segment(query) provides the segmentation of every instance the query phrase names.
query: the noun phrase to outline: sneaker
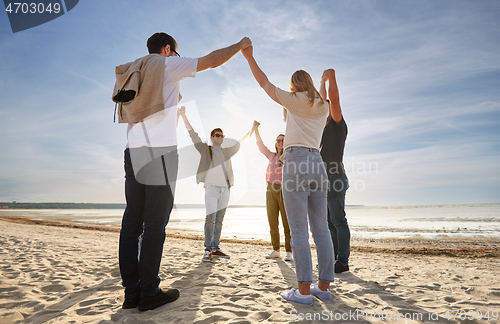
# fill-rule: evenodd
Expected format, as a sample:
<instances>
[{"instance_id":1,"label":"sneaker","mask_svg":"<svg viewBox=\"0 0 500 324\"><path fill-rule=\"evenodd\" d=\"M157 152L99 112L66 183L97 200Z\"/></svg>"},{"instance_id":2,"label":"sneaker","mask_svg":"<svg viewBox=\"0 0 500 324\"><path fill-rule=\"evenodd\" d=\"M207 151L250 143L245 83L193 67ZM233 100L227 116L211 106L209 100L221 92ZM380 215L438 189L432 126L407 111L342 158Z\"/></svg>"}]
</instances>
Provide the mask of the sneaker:
<instances>
[{"instance_id":1,"label":"sneaker","mask_svg":"<svg viewBox=\"0 0 500 324\"><path fill-rule=\"evenodd\" d=\"M291 252L286 252L286 255L284 259L286 261L293 261L293 256Z\"/></svg>"},{"instance_id":2,"label":"sneaker","mask_svg":"<svg viewBox=\"0 0 500 324\"><path fill-rule=\"evenodd\" d=\"M334 272L337 273L343 273L341 272L349 271L349 266L342 263L338 261L336 261L334 267Z\"/></svg>"},{"instance_id":3,"label":"sneaker","mask_svg":"<svg viewBox=\"0 0 500 324\"><path fill-rule=\"evenodd\" d=\"M332 296L329 289L327 291L323 291L318 288L318 283L314 283L316 284L312 284L310 288L311 294L316 296L320 298L321 300L328 301L332 300Z\"/></svg>"},{"instance_id":4,"label":"sneaker","mask_svg":"<svg viewBox=\"0 0 500 324\"><path fill-rule=\"evenodd\" d=\"M215 257L229 259L230 257L229 255L225 253L219 248L219 249L215 250L217 251L212 252L212 256Z\"/></svg>"},{"instance_id":5,"label":"sneaker","mask_svg":"<svg viewBox=\"0 0 500 324\"><path fill-rule=\"evenodd\" d=\"M279 295L286 300L291 301L310 306L314 305L313 304L312 295L300 296L297 295L298 291L294 288L291 289L291 290L287 292L283 292Z\"/></svg>"},{"instance_id":6,"label":"sneaker","mask_svg":"<svg viewBox=\"0 0 500 324\"><path fill-rule=\"evenodd\" d=\"M275 250L274 250L265 257L268 259L280 258L280 252Z\"/></svg>"},{"instance_id":7,"label":"sneaker","mask_svg":"<svg viewBox=\"0 0 500 324\"><path fill-rule=\"evenodd\" d=\"M178 299L180 295L179 290L175 289L160 289L160 291L155 295L151 297L141 297L139 305L139 311L143 311L150 310L154 309L158 307L174 301Z\"/></svg>"},{"instance_id":8,"label":"sneaker","mask_svg":"<svg viewBox=\"0 0 500 324\"><path fill-rule=\"evenodd\" d=\"M203 256L202 261L206 262L210 262L212 258L213 253L212 252L207 250L206 252L205 250L204 258Z\"/></svg>"},{"instance_id":9,"label":"sneaker","mask_svg":"<svg viewBox=\"0 0 500 324\"><path fill-rule=\"evenodd\" d=\"M137 296L132 298L127 299L127 298L125 299L122 305L122 309L128 309L135 308L138 306L139 306L140 299L140 295Z\"/></svg>"}]
</instances>

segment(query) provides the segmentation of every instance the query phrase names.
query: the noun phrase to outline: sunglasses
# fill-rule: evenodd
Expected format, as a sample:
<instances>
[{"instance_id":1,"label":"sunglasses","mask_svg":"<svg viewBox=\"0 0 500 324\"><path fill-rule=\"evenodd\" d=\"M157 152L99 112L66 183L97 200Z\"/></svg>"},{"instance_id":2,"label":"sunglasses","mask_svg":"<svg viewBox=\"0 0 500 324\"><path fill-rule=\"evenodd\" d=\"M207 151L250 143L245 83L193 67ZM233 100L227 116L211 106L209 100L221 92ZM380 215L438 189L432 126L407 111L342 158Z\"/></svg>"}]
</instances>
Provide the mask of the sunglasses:
<instances>
[{"instance_id":1,"label":"sunglasses","mask_svg":"<svg viewBox=\"0 0 500 324\"><path fill-rule=\"evenodd\" d=\"M180 56L180 55L177 51L172 48L172 46L170 46L170 50L175 53L179 58ZM165 46L169 45L171 44L167 44Z\"/></svg>"},{"instance_id":2,"label":"sunglasses","mask_svg":"<svg viewBox=\"0 0 500 324\"><path fill-rule=\"evenodd\" d=\"M214 134L213 137L222 138L226 137L225 136L221 134Z\"/></svg>"},{"instance_id":3,"label":"sunglasses","mask_svg":"<svg viewBox=\"0 0 500 324\"><path fill-rule=\"evenodd\" d=\"M276 142L279 143L283 143L284 141L284 139L277 139Z\"/></svg>"}]
</instances>

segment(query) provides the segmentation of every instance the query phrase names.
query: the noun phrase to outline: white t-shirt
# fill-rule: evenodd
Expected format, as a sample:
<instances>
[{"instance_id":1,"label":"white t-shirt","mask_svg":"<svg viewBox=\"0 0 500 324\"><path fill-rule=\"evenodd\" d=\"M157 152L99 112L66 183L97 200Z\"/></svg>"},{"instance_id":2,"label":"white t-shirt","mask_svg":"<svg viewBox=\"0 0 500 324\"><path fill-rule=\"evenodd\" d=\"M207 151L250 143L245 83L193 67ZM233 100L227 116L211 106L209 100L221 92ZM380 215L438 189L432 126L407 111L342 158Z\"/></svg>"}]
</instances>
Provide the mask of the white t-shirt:
<instances>
[{"instance_id":1,"label":"white t-shirt","mask_svg":"<svg viewBox=\"0 0 500 324\"><path fill-rule=\"evenodd\" d=\"M322 104L320 98L316 98L312 107L306 93L299 92L294 95L277 87L275 93L283 107L287 109L286 127L284 145L284 149L292 146L296 146L312 148L319 150L322 135L329 109L328 103L325 100Z\"/></svg>"},{"instance_id":2,"label":"white t-shirt","mask_svg":"<svg viewBox=\"0 0 500 324\"><path fill-rule=\"evenodd\" d=\"M127 148L136 148L145 146L156 147L177 146L177 140L176 130L177 122L177 108L179 95L180 81L187 77L195 77L197 68L198 59L179 57L165 57L165 66L163 86L163 91L165 110L160 111L146 118L142 122L131 124L129 123L127 129Z\"/></svg>"},{"instance_id":3,"label":"white t-shirt","mask_svg":"<svg viewBox=\"0 0 500 324\"><path fill-rule=\"evenodd\" d=\"M209 170L207 171L204 183L205 188L209 186L228 187L227 178L223 170L222 166L223 162L226 169L226 174L228 168L230 165L230 160L225 161L225 157L223 152L221 148L213 147L212 145L212 162Z\"/></svg>"},{"instance_id":4,"label":"white t-shirt","mask_svg":"<svg viewBox=\"0 0 500 324\"><path fill-rule=\"evenodd\" d=\"M323 129L325 125L327 114L322 117L313 119L311 118L303 118L294 114L290 110L287 113L286 127L285 134L284 149L292 146L296 146L312 148L319 150Z\"/></svg>"}]
</instances>

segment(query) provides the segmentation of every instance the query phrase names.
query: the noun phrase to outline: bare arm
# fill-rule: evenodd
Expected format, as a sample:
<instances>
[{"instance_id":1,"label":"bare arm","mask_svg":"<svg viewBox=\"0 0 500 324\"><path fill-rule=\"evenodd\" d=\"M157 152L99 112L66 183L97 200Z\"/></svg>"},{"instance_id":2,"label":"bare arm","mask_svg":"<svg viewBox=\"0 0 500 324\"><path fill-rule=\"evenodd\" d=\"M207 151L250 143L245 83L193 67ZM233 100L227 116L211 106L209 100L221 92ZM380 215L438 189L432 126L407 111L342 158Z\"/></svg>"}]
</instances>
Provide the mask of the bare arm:
<instances>
[{"instance_id":1,"label":"bare arm","mask_svg":"<svg viewBox=\"0 0 500 324\"><path fill-rule=\"evenodd\" d=\"M250 136L252 131L248 131L239 141L239 143L243 142L244 141Z\"/></svg>"},{"instance_id":2,"label":"bare arm","mask_svg":"<svg viewBox=\"0 0 500 324\"><path fill-rule=\"evenodd\" d=\"M251 46L251 42L248 37L244 37L240 42L221 49L216 50L205 56L198 58L197 72L206 71L204 70L216 68L222 65L228 61L241 50L250 46Z\"/></svg>"},{"instance_id":3,"label":"bare arm","mask_svg":"<svg viewBox=\"0 0 500 324\"><path fill-rule=\"evenodd\" d=\"M339 93L337 84L335 76L335 71L332 69L327 69L322 75L329 81L328 94L330 101L330 112L334 121L338 124L342 119L342 113L340 103Z\"/></svg>"},{"instance_id":4,"label":"bare arm","mask_svg":"<svg viewBox=\"0 0 500 324\"><path fill-rule=\"evenodd\" d=\"M256 140L258 141L262 141L258 128L260 125L260 123L256 121L254 121L253 128L252 127L252 132L255 132Z\"/></svg>"},{"instance_id":5,"label":"bare arm","mask_svg":"<svg viewBox=\"0 0 500 324\"><path fill-rule=\"evenodd\" d=\"M324 74L321 79L320 87L319 92L323 100L326 100L327 98L326 88L325 86L326 80Z\"/></svg>"},{"instance_id":6,"label":"bare arm","mask_svg":"<svg viewBox=\"0 0 500 324\"><path fill-rule=\"evenodd\" d=\"M256 80L268 95L272 99L276 102L281 105L279 100L276 95L275 90L276 87L270 82L264 72L260 68L255 60L253 56L253 47L251 46L241 51L247 60L253 74Z\"/></svg>"},{"instance_id":7,"label":"bare arm","mask_svg":"<svg viewBox=\"0 0 500 324\"><path fill-rule=\"evenodd\" d=\"M261 124L256 121L255 120L250 131L245 134L243 138L239 141L240 143L247 139L247 138L251 137L251 136L254 132L255 131L259 132L258 131L257 127ZM260 139L260 136L259 137Z\"/></svg>"},{"instance_id":8,"label":"bare arm","mask_svg":"<svg viewBox=\"0 0 500 324\"><path fill-rule=\"evenodd\" d=\"M178 111L178 116L179 114L182 118L186 128L188 131L193 130L193 129L187 118L186 113L185 115L186 110L185 106L181 106Z\"/></svg>"}]
</instances>

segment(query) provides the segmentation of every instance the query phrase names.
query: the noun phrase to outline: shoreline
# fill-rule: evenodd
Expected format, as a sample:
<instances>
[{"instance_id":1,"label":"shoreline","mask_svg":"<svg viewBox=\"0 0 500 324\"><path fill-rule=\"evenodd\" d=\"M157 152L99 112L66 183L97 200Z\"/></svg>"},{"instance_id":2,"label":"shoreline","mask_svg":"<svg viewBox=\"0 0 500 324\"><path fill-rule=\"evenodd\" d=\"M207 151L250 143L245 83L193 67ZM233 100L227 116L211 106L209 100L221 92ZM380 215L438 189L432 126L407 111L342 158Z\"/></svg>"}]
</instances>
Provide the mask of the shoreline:
<instances>
[{"instance_id":1,"label":"shoreline","mask_svg":"<svg viewBox=\"0 0 500 324\"><path fill-rule=\"evenodd\" d=\"M407 238L402 239L398 238L394 239L361 239L351 238L351 252L405 254L436 256L443 256L463 258L500 258L500 239L449 238L435 239ZM120 229L115 227L92 225L85 225L68 222L33 219L26 216L1 216L0 220L12 223L31 225L48 226L119 233ZM203 240L203 232L199 233L187 230L169 229L167 225L166 237L199 241ZM270 246L270 241L260 240L252 240L221 238L221 242L230 243L255 245L262 246ZM314 249L314 244L310 245Z\"/></svg>"}]
</instances>

